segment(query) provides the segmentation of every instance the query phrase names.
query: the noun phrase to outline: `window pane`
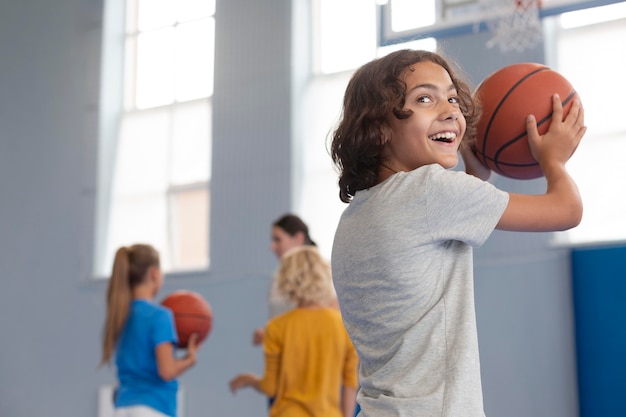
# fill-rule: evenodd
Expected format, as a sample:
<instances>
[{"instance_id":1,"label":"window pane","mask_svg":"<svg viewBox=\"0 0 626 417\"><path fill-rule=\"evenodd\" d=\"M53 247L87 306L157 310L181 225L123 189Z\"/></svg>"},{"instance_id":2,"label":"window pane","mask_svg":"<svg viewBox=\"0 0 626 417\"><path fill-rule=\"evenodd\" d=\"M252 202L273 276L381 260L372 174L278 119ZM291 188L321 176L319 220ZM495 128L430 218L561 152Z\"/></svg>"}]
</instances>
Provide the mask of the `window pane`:
<instances>
[{"instance_id":1,"label":"window pane","mask_svg":"<svg viewBox=\"0 0 626 417\"><path fill-rule=\"evenodd\" d=\"M177 0L176 4L177 8L177 19L180 23L185 21L195 19L212 16L215 14L215 0Z\"/></svg>"},{"instance_id":2,"label":"window pane","mask_svg":"<svg viewBox=\"0 0 626 417\"><path fill-rule=\"evenodd\" d=\"M161 193L146 194L130 196L115 199L111 207L111 213L109 227L109 238L107 243L106 260L105 265L112 265L115 251L121 246L142 242L152 244L160 252L163 269L169 269L170 264L167 251L166 214L165 194Z\"/></svg>"},{"instance_id":3,"label":"window pane","mask_svg":"<svg viewBox=\"0 0 626 417\"><path fill-rule=\"evenodd\" d=\"M179 25L176 30L176 100L182 101L211 96L213 88L214 48L214 21L211 17L201 20Z\"/></svg>"},{"instance_id":4,"label":"window pane","mask_svg":"<svg viewBox=\"0 0 626 417\"><path fill-rule=\"evenodd\" d=\"M174 97L174 63L172 58L174 54L174 28L169 28L141 34L138 38L136 85L136 108L144 108L173 103Z\"/></svg>"},{"instance_id":5,"label":"window pane","mask_svg":"<svg viewBox=\"0 0 626 417\"><path fill-rule=\"evenodd\" d=\"M138 0L138 31L145 31L173 25L175 23L176 13L175 3L179 0Z\"/></svg>"},{"instance_id":6,"label":"window pane","mask_svg":"<svg viewBox=\"0 0 626 417\"><path fill-rule=\"evenodd\" d=\"M294 211L301 215L310 228L322 254L330 260L333 238L339 218L346 205L340 201L337 184L337 174L327 150L320 138L326 138L337 122L345 90L352 73L345 72L340 74L313 77L310 81L301 108L301 113L307 116L298 119L298 129L300 133L293 145L296 153L301 159L295 160L294 167L298 186L294 188Z\"/></svg>"},{"instance_id":7,"label":"window pane","mask_svg":"<svg viewBox=\"0 0 626 417\"><path fill-rule=\"evenodd\" d=\"M319 70L323 73L331 73L353 69L374 58L376 51L376 5L373 1L353 0L319 0L319 15L317 29L319 34L316 38L319 42L318 46L319 56Z\"/></svg>"},{"instance_id":8,"label":"window pane","mask_svg":"<svg viewBox=\"0 0 626 417\"><path fill-rule=\"evenodd\" d=\"M583 219L577 228L557 234L557 241L565 243L587 243L626 239L626 222L623 215L626 210L626 194L620 191L626 189L626 166L622 162L626 149L626 119L622 114L622 99L626 94L626 84L615 81L621 79L626 60L626 49L615 47L615 39L626 39L626 20L612 21L615 16L610 15L605 23L585 26L573 25L574 29L565 29L557 25L556 36L547 39L554 39L554 67L570 81L578 92L585 109L585 123L588 128L586 135L568 164L568 168L578 185L584 204ZM580 51L585 51L585 59L580 59ZM589 9L587 17L593 15Z\"/></svg>"},{"instance_id":9,"label":"window pane","mask_svg":"<svg viewBox=\"0 0 626 417\"><path fill-rule=\"evenodd\" d=\"M436 21L436 13L435 0L422 0L418 1L412 0L392 0L390 4L391 8L391 25L393 31L400 31L433 25Z\"/></svg>"},{"instance_id":10,"label":"window pane","mask_svg":"<svg viewBox=\"0 0 626 417\"><path fill-rule=\"evenodd\" d=\"M170 193L170 236L172 260L172 266L178 270L182 269L203 268L208 266L208 258L209 196L207 187L176 191Z\"/></svg>"},{"instance_id":11,"label":"window pane","mask_svg":"<svg viewBox=\"0 0 626 417\"><path fill-rule=\"evenodd\" d=\"M437 43L435 38L424 38L413 41L404 43L400 43L381 47L378 48L377 56L381 57L398 50L405 49L426 50L435 52L437 47Z\"/></svg>"},{"instance_id":12,"label":"window pane","mask_svg":"<svg viewBox=\"0 0 626 417\"><path fill-rule=\"evenodd\" d=\"M439 15L439 19L443 22L453 22L462 20L473 19L477 21L482 18L486 17L486 14L495 12L494 7L503 5L506 7L507 3L515 0L440 0L439 2L441 9L438 13Z\"/></svg>"},{"instance_id":13,"label":"window pane","mask_svg":"<svg viewBox=\"0 0 626 417\"><path fill-rule=\"evenodd\" d=\"M168 109L158 109L130 114L125 116L122 125L118 144L113 185L114 196L130 195L138 193L155 192L165 192L167 184L168 146L171 129L171 123Z\"/></svg>"},{"instance_id":14,"label":"window pane","mask_svg":"<svg viewBox=\"0 0 626 417\"><path fill-rule=\"evenodd\" d=\"M208 181L211 170L211 143L210 139L211 125L211 108L209 100L201 100L177 105L173 110L173 131L170 155L171 161L170 184L176 185Z\"/></svg>"},{"instance_id":15,"label":"window pane","mask_svg":"<svg viewBox=\"0 0 626 417\"><path fill-rule=\"evenodd\" d=\"M566 29L571 28L605 22L613 20L622 19L626 17L626 2L622 2L605 6L571 12L562 14L560 18L561 26Z\"/></svg>"},{"instance_id":16,"label":"window pane","mask_svg":"<svg viewBox=\"0 0 626 417\"><path fill-rule=\"evenodd\" d=\"M619 134L599 137L587 134L574 155L568 163L568 168L578 185L584 204L583 218L579 226L566 232L556 239L572 243L603 242L614 240L626 240L626 219L623 215L626 211L626 166L623 162L623 156L626 152L626 130Z\"/></svg>"},{"instance_id":17,"label":"window pane","mask_svg":"<svg viewBox=\"0 0 626 417\"><path fill-rule=\"evenodd\" d=\"M626 85L615 80L621 80L623 72L626 67L626 48L619 48L615 46L615 39L626 39L626 19L602 24L564 31L558 36L557 58L559 71L564 74L578 92L585 109L585 124L589 127L587 136L594 135L600 136L608 133L626 129L626 119L623 115L623 99L626 95ZM585 51L585 59L580 59L580 51Z\"/></svg>"}]
</instances>

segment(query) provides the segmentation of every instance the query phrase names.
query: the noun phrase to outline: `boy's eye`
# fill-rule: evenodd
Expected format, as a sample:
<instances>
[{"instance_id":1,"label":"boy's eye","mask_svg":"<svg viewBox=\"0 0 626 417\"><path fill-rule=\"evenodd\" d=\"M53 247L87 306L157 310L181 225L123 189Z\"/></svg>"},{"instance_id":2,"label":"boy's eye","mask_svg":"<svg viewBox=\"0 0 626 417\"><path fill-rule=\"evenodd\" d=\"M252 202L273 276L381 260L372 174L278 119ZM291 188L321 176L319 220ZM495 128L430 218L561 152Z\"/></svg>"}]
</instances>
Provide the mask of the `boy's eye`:
<instances>
[{"instance_id":1,"label":"boy's eye","mask_svg":"<svg viewBox=\"0 0 626 417\"><path fill-rule=\"evenodd\" d=\"M451 103L455 104L459 104L459 102L460 102L458 97L451 97L447 100Z\"/></svg>"},{"instance_id":2,"label":"boy's eye","mask_svg":"<svg viewBox=\"0 0 626 417\"><path fill-rule=\"evenodd\" d=\"M417 97L417 102L422 103L428 103L432 102L432 99L428 96L421 96Z\"/></svg>"}]
</instances>

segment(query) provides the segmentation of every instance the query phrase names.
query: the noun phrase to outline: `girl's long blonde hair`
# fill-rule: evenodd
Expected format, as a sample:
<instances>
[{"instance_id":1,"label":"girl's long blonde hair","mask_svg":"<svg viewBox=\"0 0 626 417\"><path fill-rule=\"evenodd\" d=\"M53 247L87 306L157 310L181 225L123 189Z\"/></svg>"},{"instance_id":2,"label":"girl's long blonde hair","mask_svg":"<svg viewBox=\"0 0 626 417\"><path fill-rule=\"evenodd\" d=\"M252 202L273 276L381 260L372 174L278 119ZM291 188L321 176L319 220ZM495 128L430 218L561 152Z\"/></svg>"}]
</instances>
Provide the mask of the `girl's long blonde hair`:
<instances>
[{"instance_id":1,"label":"girl's long blonde hair","mask_svg":"<svg viewBox=\"0 0 626 417\"><path fill-rule=\"evenodd\" d=\"M144 281L148 269L154 266L159 267L159 254L152 246L144 244L136 244L129 247L122 247L118 249L115 255L111 276L109 280L107 295L107 313L103 331L103 346L100 366L110 362L117 342L124 327L129 314L133 288Z\"/></svg>"},{"instance_id":2,"label":"girl's long blonde hair","mask_svg":"<svg viewBox=\"0 0 626 417\"><path fill-rule=\"evenodd\" d=\"M317 248L313 246L306 245L292 249L282 256L277 275L277 285L280 292L289 300L299 305L306 304L324 305L330 302L334 294L330 265L323 258Z\"/></svg>"}]
</instances>

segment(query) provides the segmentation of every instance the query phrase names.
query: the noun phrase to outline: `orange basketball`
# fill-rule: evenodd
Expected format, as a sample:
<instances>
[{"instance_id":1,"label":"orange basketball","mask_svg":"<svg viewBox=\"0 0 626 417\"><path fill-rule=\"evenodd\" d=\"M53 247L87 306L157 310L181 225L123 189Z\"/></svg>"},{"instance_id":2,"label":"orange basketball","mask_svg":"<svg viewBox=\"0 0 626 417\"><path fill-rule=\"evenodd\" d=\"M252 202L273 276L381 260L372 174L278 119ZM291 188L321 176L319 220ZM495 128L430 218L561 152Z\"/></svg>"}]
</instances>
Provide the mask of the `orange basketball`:
<instances>
[{"instance_id":1,"label":"orange basketball","mask_svg":"<svg viewBox=\"0 0 626 417\"><path fill-rule=\"evenodd\" d=\"M475 96L482 105L482 115L478 123L476 149L478 158L485 166L506 177L517 179L533 179L543 176L542 170L530 151L526 129L526 119L529 114L533 114L537 121L539 133L543 135L548 131L552 115L552 95L559 93L564 109L564 118L569 110L577 94L570 82L557 72L544 65L536 63L520 63L505 67L488 76L477 88Z\"/></svg>"},{"instance_id":2,"label":"orange basketball","mask_svg":"<svg viewBox=\"0 0 626 417\"><path fill-rule=\"evenodd\" d=\"M173 312L177 334L179 341L177 346L183 348L187 347L189 337L194 333L198 333L198 342L203 341L209 334L212 328L213 318L212 310L210 305L200 294L186 290L179 290L170 294L163 300L161 304L169 309Z\"/></svg>"}]
</instances>

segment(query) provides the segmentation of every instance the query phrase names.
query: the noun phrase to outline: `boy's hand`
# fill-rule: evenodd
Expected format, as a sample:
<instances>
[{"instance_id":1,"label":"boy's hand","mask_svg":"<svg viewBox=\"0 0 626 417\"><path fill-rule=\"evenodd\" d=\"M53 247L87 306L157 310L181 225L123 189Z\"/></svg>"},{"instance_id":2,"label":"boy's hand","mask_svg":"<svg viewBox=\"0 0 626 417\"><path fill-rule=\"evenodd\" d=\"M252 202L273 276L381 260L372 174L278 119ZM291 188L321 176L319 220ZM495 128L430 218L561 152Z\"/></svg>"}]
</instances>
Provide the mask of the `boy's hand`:
<instances>
[{"instance_id":1,"label":"boy's hand","mask_svg":"<svg viewBox=\"0 0 626 417\"><path fill-rule=\"evenodd\" d=\"M527 125L528 139L533 157L538 161L543 170L551 163L564 164L570 159L580 142L586 131L586 126L584 126L584 112L579 100L575 100L566 118L563 121L563 107L558 94L555 94L552 99L553 103L553 112L549 130L543 136L539 135L536 121L534 115L530 115L527 119Z\"/></svg>"},{"instance_id":2,"label":"boy's hand","mask_svg":"<svg viewBox=\"0 0 626 417\"><path fill-rule=\"evenodd\" d=\"M474 148L461 143L460 149L459 150L463 159L465 167L465 172L476 177L486 181L491 176L491 170L480 162L477 156L476 156Z\"/></svg>"}]
</instances>

